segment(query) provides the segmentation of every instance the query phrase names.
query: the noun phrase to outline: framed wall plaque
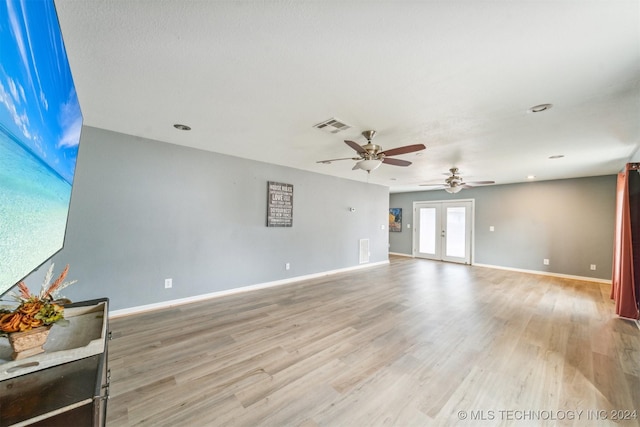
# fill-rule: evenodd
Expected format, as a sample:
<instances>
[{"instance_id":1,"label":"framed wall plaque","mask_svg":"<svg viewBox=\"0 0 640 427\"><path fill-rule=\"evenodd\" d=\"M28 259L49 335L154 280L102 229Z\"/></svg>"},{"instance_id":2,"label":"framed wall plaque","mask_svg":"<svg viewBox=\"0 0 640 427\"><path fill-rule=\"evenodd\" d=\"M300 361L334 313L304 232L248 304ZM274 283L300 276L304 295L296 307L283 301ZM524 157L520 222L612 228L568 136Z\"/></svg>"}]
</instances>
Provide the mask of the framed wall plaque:
<instances>
[{"instance_id":1,"label":"framed wall plaque","mask_svg":"<svg viewBox=\"0 0 640 427\"><path fill-rule=\"evenodd\" d=\"M267 227L292 227L293 211L293 185L290 184L268 181L267 192L268 196L267 213Z\"/></svg>"}]
</instances>

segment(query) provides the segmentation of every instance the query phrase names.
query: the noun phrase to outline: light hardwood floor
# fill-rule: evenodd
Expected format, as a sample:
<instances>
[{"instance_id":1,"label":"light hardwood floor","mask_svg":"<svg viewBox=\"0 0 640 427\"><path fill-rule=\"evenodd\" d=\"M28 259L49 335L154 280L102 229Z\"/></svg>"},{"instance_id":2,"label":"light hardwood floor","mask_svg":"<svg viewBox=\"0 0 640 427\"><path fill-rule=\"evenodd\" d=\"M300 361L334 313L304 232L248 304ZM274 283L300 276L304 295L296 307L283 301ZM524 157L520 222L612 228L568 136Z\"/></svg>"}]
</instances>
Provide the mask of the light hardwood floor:
<instances>
[{"instance_id":1,"label":"light hardwood floor","mask_svg":"<svg viewBox=\"0 0 640 427\"><path fill-rule=\"evenodd\" d=\"M634 323L615 317L608 285L409 258L390 257L391 264L262 290L242 293L160 311L112 319L109 360L112 376L107 426L354 426L617 425L640 426L640 331ZM632 419L613 422L616 415Z\"/></svg>"}]
</instances>

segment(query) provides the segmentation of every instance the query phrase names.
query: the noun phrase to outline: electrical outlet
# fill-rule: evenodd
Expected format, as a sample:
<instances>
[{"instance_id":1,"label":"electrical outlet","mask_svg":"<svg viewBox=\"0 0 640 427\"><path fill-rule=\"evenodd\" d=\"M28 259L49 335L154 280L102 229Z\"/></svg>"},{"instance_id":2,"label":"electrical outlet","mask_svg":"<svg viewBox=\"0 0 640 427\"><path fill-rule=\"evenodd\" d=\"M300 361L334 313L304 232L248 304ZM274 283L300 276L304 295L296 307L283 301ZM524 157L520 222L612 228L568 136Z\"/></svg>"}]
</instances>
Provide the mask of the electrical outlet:
<instances>
[{"instance_id":1,"label":"electrical outlet","mask_svg":"<svg viewBox=\"0 0 640 427\"><path fill-rule=\"evenodd\" d=\"M543 264L545 265L549 265L549 259L543 259Z\"/></svg>"},{"instance_id":2,"label":"electrical outlet","mask_svg":"<svg viewBox=\"0 0 640 427\"><path fill-rule=\"evenodd\" d=\"M590 270L595 271L596 269L596 264L591 264L590 266Z\"/></svg>"},{"instance_id":3,"label":"electrical outlet","mask_svg":"<svg viewBox=\"0 0 640 427\"><path fill-rule=\"evenodd\" d=\"M172 278L166 278L164 284L165 289L172 288Z\"/></svg>"},{"instance_id":4,"label":"electrical outlet","mask_svg":"<svg viewBox=\"0 0 640 427\"><path fill-rule=\"evenodd\" d=\"M290 263L286 263L285 265L285 269L288 270L290 270Z\"/></svg>"}]
</instances>

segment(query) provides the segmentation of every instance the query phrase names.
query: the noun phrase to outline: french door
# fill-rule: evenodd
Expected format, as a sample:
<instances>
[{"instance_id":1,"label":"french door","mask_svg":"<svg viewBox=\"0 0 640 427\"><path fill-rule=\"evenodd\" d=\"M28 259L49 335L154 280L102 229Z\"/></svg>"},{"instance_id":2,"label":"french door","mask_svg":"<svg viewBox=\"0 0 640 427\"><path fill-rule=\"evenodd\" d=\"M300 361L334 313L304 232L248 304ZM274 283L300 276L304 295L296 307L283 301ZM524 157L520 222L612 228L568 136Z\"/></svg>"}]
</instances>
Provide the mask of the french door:
<instances>
[{"instance_id":1,"label":"french door","mask_svg":"<svg viewBox=\"0 0 640 427\"><path fill-rule=\"evenodd\" d=\"M460 201L432 202L414 202L414 222L413 253L415 257L469 264L471 263L471 255L474 200L462 200Z\"/></svg>"}]
</instances>

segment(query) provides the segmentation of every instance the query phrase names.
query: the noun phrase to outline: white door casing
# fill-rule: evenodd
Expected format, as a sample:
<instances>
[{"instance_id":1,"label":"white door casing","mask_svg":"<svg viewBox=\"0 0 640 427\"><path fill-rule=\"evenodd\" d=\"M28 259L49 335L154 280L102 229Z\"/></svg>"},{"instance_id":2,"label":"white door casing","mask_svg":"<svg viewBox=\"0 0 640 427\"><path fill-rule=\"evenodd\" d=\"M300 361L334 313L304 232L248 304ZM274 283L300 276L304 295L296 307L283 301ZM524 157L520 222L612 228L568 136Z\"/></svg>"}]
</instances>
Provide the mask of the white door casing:
<instances>
[{"instance_id":1,"label":"white door casing","mask_svg":"<svg viewBox=\"0 0 640 427\"><path fill-rule=\"evenodd\" d=\"M468 264L472 263L474 204L474 199L466 200L422 202L414 202L414 213L413 255L416 257Z\"/></svg>"}]
</instances>

